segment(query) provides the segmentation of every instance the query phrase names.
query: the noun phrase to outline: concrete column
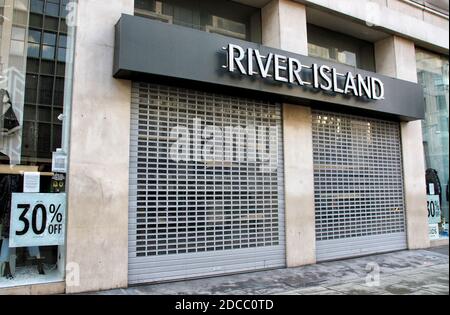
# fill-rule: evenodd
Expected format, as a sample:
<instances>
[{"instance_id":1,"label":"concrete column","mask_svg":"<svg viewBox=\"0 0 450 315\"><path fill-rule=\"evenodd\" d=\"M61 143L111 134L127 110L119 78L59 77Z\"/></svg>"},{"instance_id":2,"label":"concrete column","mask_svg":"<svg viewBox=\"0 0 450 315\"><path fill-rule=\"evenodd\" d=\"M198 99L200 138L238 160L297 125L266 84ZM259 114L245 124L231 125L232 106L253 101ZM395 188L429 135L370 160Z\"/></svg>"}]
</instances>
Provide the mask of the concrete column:
<instances>
[{"instance_id":1,"label":"concrete column","mask_svg":"<svg viewBox=\"0 0 450 315\"><path fill-rule=\"evenodd\" d=\"M409 122L402 122L401 127L403 166L405 189L406 215L407 225L408 245L409 249L415 249L426 248L430 246L428 231L425 173L425 168L421 120ZM414 43L406 39L396 36L395 35L375 43L375 55L377 72L393 77L414 82L417 82L415 51Z\"/></svg>"},{"instance_id":2,"label":"concrete column","mask_svg":"<svg viewBox=\"0 0 450 315\"><path fill-rule=\"evenodd\" d=\"M114 42L114 27L122 13L133 14L134 8L134 0L120 0L110 1L84 0L78 2L77 29L75 52L72 119L70 135L71 141L68 183L67 257L66 291L71 293L123 287L127 287L128 259L128 191L130 120L131 82L118 80L112 77Z\"/></svg>"},{"instance_id":3,"label":"concrete column","mask_svg":"<svg viewBox=\"0 0 450 315\"><path fill-rule=\"evenodd\" d=\"M306 20L306 9L304 5L294 1L288 0L273 0L262 8L262 40L264 45L304 55L308 55L307 33Z\"/></svg>"},{"instance_id":4,"label":"concrete column","mask_svg":"<svg viewBox=\"0 0 450 315\"><path fill-rule=\"evenodd\" d=\"M310 108L296 105L283 104L283 118L285 173L285 202L287 266L294 267L316 263L316 258L315 221L313 159L312 128L312 116Z\"/></svg>"},{"instance_id":5,"label":"concrete column","mask_svg":"<svg viewBox=\"0 0 450 315\"><path fill-rule=\"evenodd\" d=\"M314 196L313 160L312 149L312 132L311 109L306 107L284 104L283 109L285 170L285 196L286 202L285 207L286 229L286 258L288 267L293 267L315 263L315 219ZM308 54L306 19L306 11L305 6L297 2L288 0L272 0L262 10L262 35L263 45L281 49L304 55Z\"/></svg>"}]
</instances>

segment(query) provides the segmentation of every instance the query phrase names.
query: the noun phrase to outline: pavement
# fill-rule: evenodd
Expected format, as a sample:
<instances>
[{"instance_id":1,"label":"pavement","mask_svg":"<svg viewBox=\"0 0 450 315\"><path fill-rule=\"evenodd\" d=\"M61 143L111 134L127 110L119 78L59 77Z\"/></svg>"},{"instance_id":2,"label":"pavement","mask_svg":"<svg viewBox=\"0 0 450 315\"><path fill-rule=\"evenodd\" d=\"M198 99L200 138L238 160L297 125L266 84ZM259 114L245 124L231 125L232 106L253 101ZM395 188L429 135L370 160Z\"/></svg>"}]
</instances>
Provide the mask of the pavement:
<instances>
[{"instance_id":1,"label":"pavement","mask_svg":"<svg viewBox=\"0 0 450 315\"><path fill-rule=\"evenodd\" d=\"M444 246L425 250L403 251L323 263L295 268L288 268L201 279L139 286L95 293L102 295L449 295L449 246Z\"/></svg>"}]
</instances>

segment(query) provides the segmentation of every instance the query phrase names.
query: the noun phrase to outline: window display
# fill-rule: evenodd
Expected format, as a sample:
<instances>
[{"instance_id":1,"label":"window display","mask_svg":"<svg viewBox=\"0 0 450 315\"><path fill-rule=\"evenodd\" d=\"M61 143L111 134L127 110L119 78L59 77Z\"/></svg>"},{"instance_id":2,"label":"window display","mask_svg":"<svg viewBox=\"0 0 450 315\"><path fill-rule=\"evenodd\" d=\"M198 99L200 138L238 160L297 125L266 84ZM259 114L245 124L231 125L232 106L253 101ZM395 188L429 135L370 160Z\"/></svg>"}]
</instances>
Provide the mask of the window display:
<instances>
[{"instance_id":1,"label":"window display","mask_svg":"<svg viewBox=\"0 0 450 315\"><path fill-rule=\"evenodd\" d=\"M448 121L449 109L449 64L448 57L438 55L421 49L417 49L416 53L418 76L419 83L423 86L426 105L425 119L422 124L425 155L427 169L425 174L426 180L426 188L428 199L428 214L430 229L430 239L448 238L449 206L448 186L449 184L449 125Z\"/></svg>"},{"instance_id":2,"label":"window display","mask_svg":"<svg viewBox=\"0 0 450 315\"><path fill-rule=\"evenodd\" d=\"M74 26L67 25L66 18L70 9L77 7L69 4L70 0L0 0L0 180L0 288L57 281L62 281L64 276L64 261L66 202L65 185L66 169L62 168L61 159L67 157L67 126L71 99L63 97L71 89L68 84L73 50ZM59 161L53 158L55 154L59 155Z\"/></svg>"}]
</instances>

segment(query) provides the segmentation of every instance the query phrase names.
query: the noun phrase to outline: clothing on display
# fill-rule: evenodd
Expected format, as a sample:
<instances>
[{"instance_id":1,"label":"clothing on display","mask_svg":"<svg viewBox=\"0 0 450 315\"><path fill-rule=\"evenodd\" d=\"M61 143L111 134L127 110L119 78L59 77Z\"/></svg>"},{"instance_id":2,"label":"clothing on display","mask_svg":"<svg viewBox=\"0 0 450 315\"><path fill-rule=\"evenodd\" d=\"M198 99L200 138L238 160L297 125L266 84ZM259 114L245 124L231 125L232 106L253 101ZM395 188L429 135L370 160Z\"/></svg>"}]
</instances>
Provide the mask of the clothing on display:
<instances>
[{"instance_id":1,"label":"clothing on display","mask_svg":"<svg viewBox=\"0 0 450 315\"><path fill-rule=\"evenodd\" d=\"M1 103L0 120L2 121L1 126L1 131L0 129L1 134L6 135L10 135L20 129L20 124L14 111L13 108L10 96L8 91L4 89L0 89L0 105Z\"/></svg>"}]
</instances>

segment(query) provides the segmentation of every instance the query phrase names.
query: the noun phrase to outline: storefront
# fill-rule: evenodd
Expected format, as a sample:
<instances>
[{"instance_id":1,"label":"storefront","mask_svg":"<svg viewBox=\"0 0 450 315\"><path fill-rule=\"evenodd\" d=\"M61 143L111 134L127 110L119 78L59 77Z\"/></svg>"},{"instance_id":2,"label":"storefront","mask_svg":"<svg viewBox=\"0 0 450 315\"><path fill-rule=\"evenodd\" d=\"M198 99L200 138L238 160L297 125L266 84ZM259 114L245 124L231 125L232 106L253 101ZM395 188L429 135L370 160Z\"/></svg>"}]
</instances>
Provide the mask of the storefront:
<instances>
[{"instance_id":1,"label":"storefront","mask_svg":"<svg viewBox=\"0 0 450 315\"><path fill-rule=\"evenodd\" d=\"M203 276L207 275L285 266L283 183L283 162L280 106L272 103L205 92L183 88L141 83L133 83L130 178L129 283L137 283ZM264 147L263 152L256 147Z\"/></svg>"},{"instance_id":2,"label":"storefront","mask_svg":"<svg viewBox=\"0 0 450 315\"><path fill-rule=\"evenodd\" d=\"M0 170L0 294L14 292L74 293L277 268L295 267L332 260L430 246L429 223L445 238L448 225L448 60L416 47L411 34L394 29L365 26L300 1L258 1L196 0L118 0L112 1L0 0L1 29L0 72L1 103Z\"/></svg>"},{"instance_id":3,"label":"storefront","mask_svg":"<svg viewBox=\"0 0 450 315\"><path fill-rule=\"evenodd\" d=\"M67 1L51 0L46 1L2 0L0 4L0 132L0 289L35 284L56 283L64 281L65 271L66 190L69 118L70 109L71 67L73 51L74 27L66 20L71 8Z\"/></svg>"},{"instance_id":4,"label":"storefront","mask_svg":"<svg viewBox=\"0 0 450 315\"><path fill-rule=\"evenodd\" d=\"M444 56L421 49L417 49L416 53L418 77L424 91L426 106L425 118L422 125L424 141L424 151L427 170L426 171L426 178L428 202L430 237L432 241L448 240L449 206L449 127L448 117L449 115L449 86L448 75L449 63L448 56Z\"/></svg>"},{"instance_id":5,"label":"storefront","mask_svg":"<svg viewBox=\"0 0 450 315\"><path fill-rule=\"evenodd\" d=\"M407 249L400 122L423 117L422 91L418 85L345 66L269 48L252 43L162 23L139 17L123 15L116 27L115 77L134 81L132 91L130 161L129 284L213 275L285 266L284 176L282 103L287 100L300 105L309 104L313 108L311 117L314 167L314 177L317 261L328 260L403 249ZM203 47L200 51L191 47Z\"/></svg>"}]
</instances>

